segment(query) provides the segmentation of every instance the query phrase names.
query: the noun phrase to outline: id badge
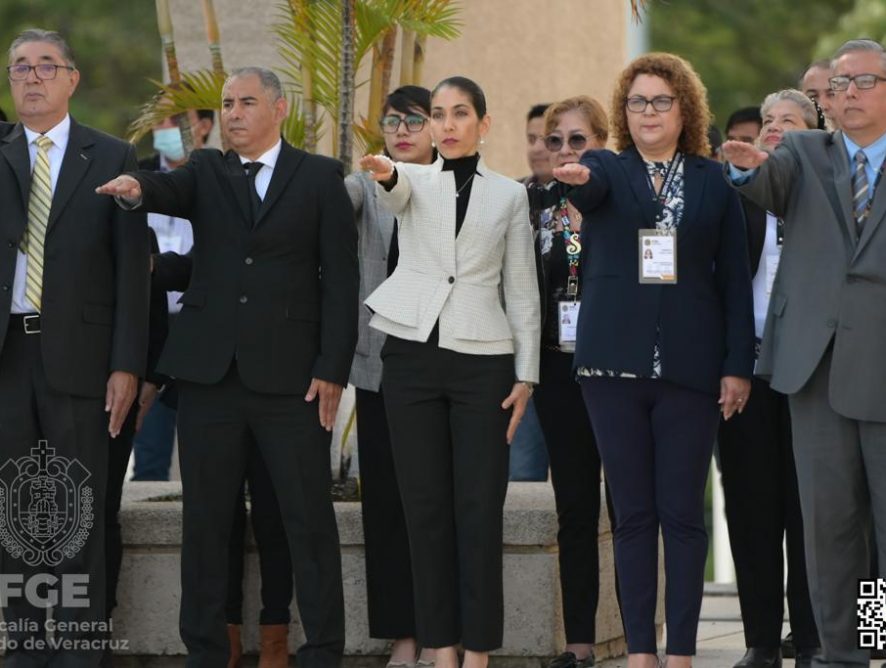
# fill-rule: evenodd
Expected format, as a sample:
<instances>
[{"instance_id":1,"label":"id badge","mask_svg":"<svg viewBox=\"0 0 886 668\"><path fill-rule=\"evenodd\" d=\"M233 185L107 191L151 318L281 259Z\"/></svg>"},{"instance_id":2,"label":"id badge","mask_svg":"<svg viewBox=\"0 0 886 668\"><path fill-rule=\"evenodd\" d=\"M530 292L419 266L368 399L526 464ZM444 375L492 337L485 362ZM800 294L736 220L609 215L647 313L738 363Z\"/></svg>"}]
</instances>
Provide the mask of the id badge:
<instances>
[{"instance_id":1,"label":"id badge","mask_svg":"<svg viewBox=\"0 0 886 668\"><path fill-rule=\"evenodd\" d=\"M558 326L559 346L562 351L574 353L577 335L577 325L580 308L580 301L560 301L558 304Z\"/></svg>"},{"instance_id":2,"label":"id badge","mask_svg":"<svg viewBox=\"0 0 886 668\"><path fill-rule=\"evenodd\" d=\"M639 282L647 284L677 284L677 259L676 234L659 230L641 229L638 236Z\"/></svg>"},{"instance_id":3,"label":"id badge","mask_svg":"<svg viewBox=\"0 0 886 668\"><path fill-rule=\"evenodd\" d=\"M766 293L767 297L770 297L772 292L774 281L776 277L781 257L780 252L776 254L770 254L765 256L766 268Z\"/></svg>"}]
</instances>

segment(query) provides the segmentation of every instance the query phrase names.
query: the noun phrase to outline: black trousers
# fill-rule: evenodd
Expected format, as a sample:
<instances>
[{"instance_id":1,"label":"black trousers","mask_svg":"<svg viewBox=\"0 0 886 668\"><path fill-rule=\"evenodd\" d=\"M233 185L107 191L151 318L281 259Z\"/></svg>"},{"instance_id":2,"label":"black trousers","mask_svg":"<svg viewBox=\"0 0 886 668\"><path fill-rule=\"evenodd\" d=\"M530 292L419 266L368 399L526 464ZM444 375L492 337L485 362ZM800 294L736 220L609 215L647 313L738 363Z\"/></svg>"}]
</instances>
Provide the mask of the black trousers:
<instances>
[{"instance_id":1,"label":"black trousers","mask_svg":"<svg viewBox=\"0 0 886 668\"><path fill-rule=\"evenodd\" d=\"M599 574L598 533L600 506L601 461L580 388L572 372L572 354L543 349L541 353L540 382L534 394L535 405L548 450L559 525L558 537L560 576L566 639L567 644L596 643L596 617L600 586ZM610 506L609 513L613 536L615 532L614 515Z\"/></svg>"},{"instance_id":2,"label":"black trousers","mask_svg":"<svg viewBox=\"0 0 886 668\"><path fill-rule=\"evenodd\" d=\"M819 647L818 635L811 607L804 552L803 525L792 445L790 413L787 397L771 389L767 381L754 378L749 402L743 413L720 423L718 437L727 522L734 563L746 643L748 647L776 648L780 645L784 608L784 562L783 543L786 534L788 567L787 594L790 622L795 646L803 650Z\"/></svg>"},{"instance_id":3,"label":"black trousers","mask_svg":"<svg viewBox=\"0 0 886 668\"><path fill-rule=\"evenodd\" d=\"M109 439L108 472L105 511L105 557L106 579L106 614L108 619L112 618L112 613L117 604L116 596L122 562L123 548L119 515L125 478L133 445L138 408L137 398L127 415L118 437Z\"/></svg>"},{"instance_id":4,"label":"black trousers","mask_svg":"<svg viewBox=\"0 0 886 668\"><path fill-rule=\"evenodd\" d=\"M47 384L40 347L40 334L26 334L18 327L10 326L0 356L0 439L3 455L0 464L0 489L3 493L1 510L11 522L8 528L10 541L0 548L0 574L22 577L21 588L35 575L87 578L84 606L66 605L61 599L52 607L55 621L72 623L70 627L99 629L105 618L105 497L108 468L108 418L104 411L104 398L88 398L59 393ZM25 643L45 642L47 608L30 604L24 595L9 595L3 609L4 623L19 630L9 633L4 666L15 668L30 666L74 667L99 665L101 649L78 649L51 651L46 647L26 650ZM104 632L71 631L56 634L56 638L78 641L102 640ZM42 585L39 593L48 593Z\"/></svg>"},{"instance_id":5,"label":"black trousers","mask_svg":"<svg viewBox=\"0 0 886 668\"><path fill-rule=\"evenodd\" d=\"M668 655L694 655L703 588L708 540L704 520L704 493L719 416L718 398L661 380L595 377L581 379L581 388L599 448L616 515L615 549L623 616L629 653L656 653L655 614L657 598L659 526L663 537L666 586L665 609Z\"/></svg>"},{"instance_id":6,"label":"black trousers","mask_svg":"<svg viewBox=\"0 0 886 668\"><path fill-rule=\"evenodd\" d=\"M329 456L330 434L320 426L317 401L307 404L300 395L268 395L245 387L234 365L219 383L207 385L179 381L179 451L183 489L183 523L181 633L189 653L187 666L216 668L227 663L229 651L225 614L228 580L228 551L236 505L249 458L249 440L254 440L267 466L280 507L291 556L300 617L307 641L297 652L297 661L304 668L335 668L340 664L344 646L344 619L340 549L330 490L331 480Z\"/></svg>"},{"instance_id":7,"label":"black trousers","mask_svg":"<svg viewBox=\"0 0 886 668\"><path fill-rule=\"evenodd\" d=\"M261 583L261 595L262 607L259 618L260 625L274 625L287 624L291 621L290 608L293 590L292 567L286 533L270 473L255 442L250 438L246 474L240 488L229 545L229 576L227 592L226 619L228 624L239 625L243 623L243 583L245 560L246 516L246 491L248 486L250 518L258 552Z\"/></svg>"},{"instance_id":8,"label":"black trousers","mask_svg":"<svg viewBox=\"0 0 886 668\"><path fill-rule=\"evenodd\" d=\"M389 430L382 393L356 388L357 426L365 555L367 601L370 638L395 639L415 637L415 614L412 570L406 521L395 470Z\"/></svg>"},{"instance_id":9,"label":"black trousers","mask_svg":"<svg viewBox=\"0 0 886 668\"><path fill-rule=\"evenodd\" d=\"M389 336L381 354L384 360L383 385L397 475L408 527L415 593L416 638L423 647L436 648L460 644L470 651L491 651L501 646L503 630L502 550L502 515L508 479L508 452L506 434L510 413L500 407L514 385L513 355L467 355L439 348L434 340L422 344Z\"/></svg>"}]
</instances>

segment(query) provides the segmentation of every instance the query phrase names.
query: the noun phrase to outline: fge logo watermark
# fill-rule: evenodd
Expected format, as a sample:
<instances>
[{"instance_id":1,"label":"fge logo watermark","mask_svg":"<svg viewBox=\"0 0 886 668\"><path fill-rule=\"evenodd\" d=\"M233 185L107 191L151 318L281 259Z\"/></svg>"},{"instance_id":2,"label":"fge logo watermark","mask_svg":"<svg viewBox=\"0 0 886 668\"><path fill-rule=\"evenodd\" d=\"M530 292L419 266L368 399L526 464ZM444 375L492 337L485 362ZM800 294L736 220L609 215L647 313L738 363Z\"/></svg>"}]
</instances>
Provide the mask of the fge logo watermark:
<instances>
[{"instance_id":1,"label":"fge logo watermark","mask_svg":"<svg viewBox=\"0 0 886 668\"><path fill-rule=\"evenodd\" d=\"M59 606L69 608L88 608L90 604L88 594L89 574L65 574L60 577L47 573L30 576L26 581L22 574L0 574L0 605L6 607L11 599L24 598L32 606L38 608L47 608Z\"/></svg>"},{"instance_id":2,"label":"fge logo watermark","mask_svg":"<svg viewBox=\"0 0 886 668\"><path fill-rule=\"evenodd\" d=\"M0 468L0 545L12 556L31 566L54 566L77 554L85 544L94 521L94 492L86 483L92 474L76 459L56 455L46 440L40 440L29 456L7 460Z\"/></svg>"}]
</instances>

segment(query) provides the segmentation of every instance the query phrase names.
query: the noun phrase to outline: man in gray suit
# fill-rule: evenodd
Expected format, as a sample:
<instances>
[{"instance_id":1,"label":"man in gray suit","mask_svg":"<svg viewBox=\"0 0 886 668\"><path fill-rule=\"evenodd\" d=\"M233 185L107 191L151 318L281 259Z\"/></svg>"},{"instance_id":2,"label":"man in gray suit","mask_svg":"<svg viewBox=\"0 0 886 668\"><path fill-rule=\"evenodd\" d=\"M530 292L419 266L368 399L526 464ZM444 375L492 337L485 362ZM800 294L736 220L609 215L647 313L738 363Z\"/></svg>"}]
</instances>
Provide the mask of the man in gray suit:
<instances>
[{"instance_id":1,"label":"man in gray suit","mask_svg":"<svg viewBox=\"0 0 886 668\"><path fill-rule=\"evenodd\" d=\"M886 187L879 188L886 149L886 50L873 40L851 40L835 53L830 84L835 93L834 109L842 128L841 132L805 131L786 134L781 145L770 155L740 142L726 142L723 149L732 182L750 199L786 221L782 259L773 287L757 374L771 378L771 387L789 395L794 430L793 439L804 524L811 599L824 650L815 666L869 666L869 651L858 647L856 602L859 580L869 577L869 542L872 515L882 564L886 559L886 315ZM753 171L737 170L733 165L741 165Z\"/></svg>"}]
</instances>

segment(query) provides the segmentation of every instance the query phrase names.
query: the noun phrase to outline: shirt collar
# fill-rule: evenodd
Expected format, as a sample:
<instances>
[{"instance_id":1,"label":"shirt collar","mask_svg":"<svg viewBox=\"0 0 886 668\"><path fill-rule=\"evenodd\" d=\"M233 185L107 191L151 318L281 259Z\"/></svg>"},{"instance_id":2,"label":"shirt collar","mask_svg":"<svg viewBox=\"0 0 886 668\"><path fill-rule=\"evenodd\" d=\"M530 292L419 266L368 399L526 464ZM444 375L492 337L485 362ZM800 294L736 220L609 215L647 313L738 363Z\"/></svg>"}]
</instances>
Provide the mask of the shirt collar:
<instances>
[{"instance_id":1,"label":"shirt collar","mask_svg":"<svg viewBox=\"0 0 886 668\"><path fill-rule=\"evenodd\" d=\"M241 164L246 164L252 162L258 162L267 167L273 170L277 161L282 148L282 140L278 140L276 144L270 149L257 158L256 160L252 161L238 154Z\"/></svg>"},{"instance_id":2,"label":"shirt collar","mask_svg":"<svg viewBox=\"0 0 886 668\"><path fill-rule=\"evenodd\" d=\"M868 162L875 171L880 167L886 157L886 132L876 140L863 149ZM849 159L851 164L854 160L855 154L862 148L848 137L844 132L842 135Z\"/></svg>"},{"instance_id":3,"label":"shirt collar","mask_svg":"<svg viewBox=\"0 0 886 668\"><path fill-rule=\"evenodd\" d=\"M66 146L69 138L71 122L70 115L66 114L64 118L59 123L44 134L52 140L54 146L61 148ZM28 144L32 144L41 134L32 130L24 125L24 130Z\"/></svg>"}]
</instances>

